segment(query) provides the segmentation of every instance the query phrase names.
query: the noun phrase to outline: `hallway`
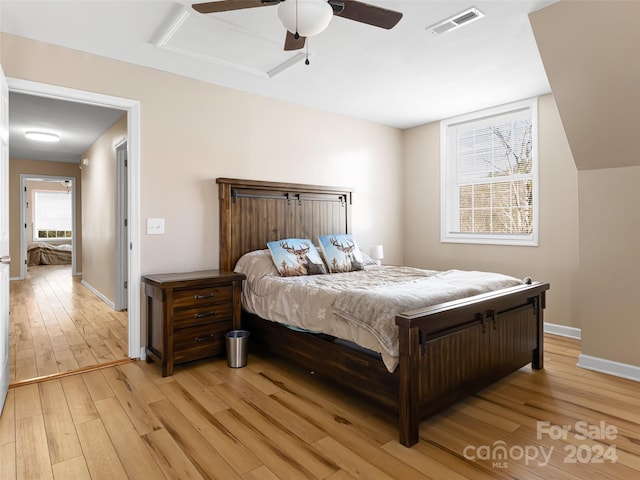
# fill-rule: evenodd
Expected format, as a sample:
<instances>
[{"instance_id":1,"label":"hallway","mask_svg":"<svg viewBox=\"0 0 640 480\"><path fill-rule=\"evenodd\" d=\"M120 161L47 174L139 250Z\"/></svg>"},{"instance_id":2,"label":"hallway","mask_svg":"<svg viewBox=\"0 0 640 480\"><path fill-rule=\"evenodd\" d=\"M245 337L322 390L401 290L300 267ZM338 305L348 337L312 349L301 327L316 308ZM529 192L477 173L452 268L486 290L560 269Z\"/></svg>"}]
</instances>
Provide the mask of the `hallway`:
<instances>
[{"instance_id":1,"label":"hallway","mask_svg":"<svg viewBox=\"0 0 640 480\"><path fill-rule=\"evenodd\" d=\"M80 276L72 277L70 265L39 265L29 267L27 279L22 281L12 281L10 285L10 380L12 384L35 378L111 362L127 358L128 334L127 324L128 316L126 311L116 312L82 285Z\"/></svg>"}]
</instances>

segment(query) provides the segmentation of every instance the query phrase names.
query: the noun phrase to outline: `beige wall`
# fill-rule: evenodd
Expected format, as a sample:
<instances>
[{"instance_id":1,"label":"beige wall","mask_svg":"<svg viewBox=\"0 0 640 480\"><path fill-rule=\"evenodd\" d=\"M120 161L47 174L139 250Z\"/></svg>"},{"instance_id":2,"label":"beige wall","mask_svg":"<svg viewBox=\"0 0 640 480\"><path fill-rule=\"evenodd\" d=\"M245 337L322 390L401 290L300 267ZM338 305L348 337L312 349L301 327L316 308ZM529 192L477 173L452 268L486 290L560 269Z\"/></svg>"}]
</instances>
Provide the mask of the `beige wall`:
<instances>
[{"instance_id":1,"label":"beige wall","mask_svg":"<svg viewBox=\"0 0 640 480\"><path fill-rule=\"evenodd\" d=\"M402 131L393 128L335 114L322 112L151 69L5 34L0 34L2 66L7 76L132 99L140 102L141 142L140 189L141 273L197 270L217 267L219 246L217 186L214 179L221 176L355 187L353 232L361 245L384 244L386 262L402 263ZM165 235L146 235L146 220L150 217L165 218Z\"/></svg>"},{"instance_id":2,"label":"beige wall","mask_svg":"<svg viewBox=\"0 0 640 480\"><path fill-rule=\"evenodd\" d=\"M638 344L640 337L640 296L638 292L637 276L640 269L640 178L640 166L583 171L579 172L580 218L580 269L579 300L582 331L582 354L633 365L640 367L640 351Z\"/></svg>"},{"instance_id":3,"label":"beige wall","mask_svg":"<svg viewBox=\"0 0 640 480\"><path fill-rule=\"evenodd\" d=\"M582 354L640 367L638 298L635 275L640 265L639 239L640 201L638 190L640 175L640 143L637 138L640 127L640 63L638 59L640 2L621 1L579 2L564 0L530 14L530 21L547 75L556 100L578 171L580 233L579 237L580 267L575 299L578 306L582 336Z\"/></svg>"},{"instance_id":4,"label":"beige wall","mask_svg":"<svg viewBox=\"0 0 640 480\"><path fill-rule=\"evenodd\" d=\"M546 95L539 99L539 247L519 247L440 243L440 126L438 122L404 131L404 185L405 189L404 232L404 259L406 264L424 268L443 269L453 268L497 271L522 278L528 276L551 284L545 316L547 322L574 327L580 327L579 313L576 304L579 261L578 248L578 186L577 173L552 95Z\"/></svg>"},{"instance_id":5,"label":"beige wall","mask_svg":"<svg viewBox=\"0 0 640 480\"><path fill-rule=\"evenodd\" d=\"M152 86L136 94L142 96L142 218L165 218L166 235L143 237L143 272L183 271L218 266L218 207L216 177L230 177L355 187L353 231L360 245L385 244L385 253L390 261L401 262L401 132L395 129L338 115L316 111L270 99L155 72L158 77Z\"/></svg>"},{"instance_id":6,"label":"beige wall","mask_svg":"<svg viewBox=\"0 0 640 480\"><path fill-rule=\"evenodd\" d=\"M74 178L76 187L76 230L73 234L77 233L75 246L76 252L76 265L78 272L82 271L82 235L80 225L82 210L80 199L82 190L80 179L80 170L78 164L71 163L14 159L9 160L9 204L10 210L9 214L10 230L10 256L15 259L20 259L20 174L58 176ZM10 278L20 278L20 266L19 261L11 262Z\"/></svg>"},{"instance_id":7,"label":"beige wall","mask_svg":"<svg viewBox=\"0 0 640 480\"><path fill-rule=\"evenodd\" d=\"M87 165L82 165L82 183L84 187L82 191L82 227L84 247L83 254L83 281L99 292L111 302L115 301L115 263L116 210L115 206L116 176L116 159L115 148L127 135L127 115L125 114L115 123L86 151L81 155L81 159L87 159Z\"/></svg>"}]
</instances>

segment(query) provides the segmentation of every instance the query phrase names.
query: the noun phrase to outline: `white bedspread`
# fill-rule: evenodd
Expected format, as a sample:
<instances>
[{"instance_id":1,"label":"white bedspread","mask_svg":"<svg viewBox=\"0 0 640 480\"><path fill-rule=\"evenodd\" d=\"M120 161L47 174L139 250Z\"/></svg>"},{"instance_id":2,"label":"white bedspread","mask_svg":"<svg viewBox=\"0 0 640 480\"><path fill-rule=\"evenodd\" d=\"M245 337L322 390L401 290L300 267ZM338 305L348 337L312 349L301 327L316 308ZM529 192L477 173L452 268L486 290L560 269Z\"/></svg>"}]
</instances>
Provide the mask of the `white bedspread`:
<instances>
[{"instance_id":1,"label":"white bedspread","mask_svg":"<svg viewBox=\"0 0 640 480\"><path fill-rule=\"evenodd\" d=\"M395 316L400 313L482 293L521 284L521 280L501 274L484 272L468 272L453 270L442 272L405 267L389 266L369 266L361 271L334 274L282 277L266 263L264 253L252 252L238 262L235 270L247 274L243 295L243 308L263 318L316 332L320 332L354 342L366 348L380 353L387 369L391 372L398 366L398 329L395 323Z\"/></svg>"}]
</instances>

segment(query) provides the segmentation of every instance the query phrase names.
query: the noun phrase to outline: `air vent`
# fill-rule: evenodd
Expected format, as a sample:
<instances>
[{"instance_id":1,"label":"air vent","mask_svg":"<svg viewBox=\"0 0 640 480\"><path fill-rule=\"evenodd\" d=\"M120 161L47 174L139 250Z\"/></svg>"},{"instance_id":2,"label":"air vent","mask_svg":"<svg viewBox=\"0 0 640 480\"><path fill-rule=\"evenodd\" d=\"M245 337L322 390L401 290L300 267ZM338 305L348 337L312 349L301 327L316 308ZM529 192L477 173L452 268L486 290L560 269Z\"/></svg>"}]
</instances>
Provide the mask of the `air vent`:
<instances>
[{"instance_id":1,"label":"air vent","mask_svg":"<svg viewBox=\"0 0 640 480\"><path fill-rule=\"evenodd\" d=\"M484 17L483 13L477 9L472 7L449 18L427 28L427 30L431 30L432 34L439 35L445 33Z\"/></svg>"}]
</instances>

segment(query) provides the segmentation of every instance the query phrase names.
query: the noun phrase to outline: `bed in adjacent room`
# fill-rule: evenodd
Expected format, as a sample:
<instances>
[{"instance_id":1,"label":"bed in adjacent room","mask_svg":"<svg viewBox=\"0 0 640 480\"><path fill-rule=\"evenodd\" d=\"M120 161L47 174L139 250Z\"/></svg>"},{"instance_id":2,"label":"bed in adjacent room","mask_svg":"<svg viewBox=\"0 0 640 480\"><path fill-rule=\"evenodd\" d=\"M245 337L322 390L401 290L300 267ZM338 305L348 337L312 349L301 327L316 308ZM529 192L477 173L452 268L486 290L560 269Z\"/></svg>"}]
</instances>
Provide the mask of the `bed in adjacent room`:
<instances>
[{"instance_id":1,"label":"bed in adjacent room","mask_svg":"<svg viewBox=\"0 0 640 480\"><path fill-rule=\"evenodd\" d=\"M28 265L57 265L72 264L72 246L67 244L58 245L45 242L33 242L28 245L27 252L27 261Z\"/></svg>"},{"instance_id":2,"label":"bed in adjacent room","mask_svg":"<svg viewBox=\"0 0 640 480\"><path fill-rule=\"evenodd\" d=\"M408 447L418 441L419 421L529 363L537 370L543 367L542 342L543 311L548 284L524 281L496 273L451 271L441 272L404 267L378 266L359 250L350 234L352 193L351 189L285 183L230 179L218 179L220 199L220 269L242 271L247 277L243 293L243 327L251 331L252 348L282 357L398 413L400 442ZM331 256L333 246L340 250L344 265ZM284 259L287 253L293 256L293 264L287 265ZM325 261L319 260L318 249Z\"/></svg>"}]
</instances>

